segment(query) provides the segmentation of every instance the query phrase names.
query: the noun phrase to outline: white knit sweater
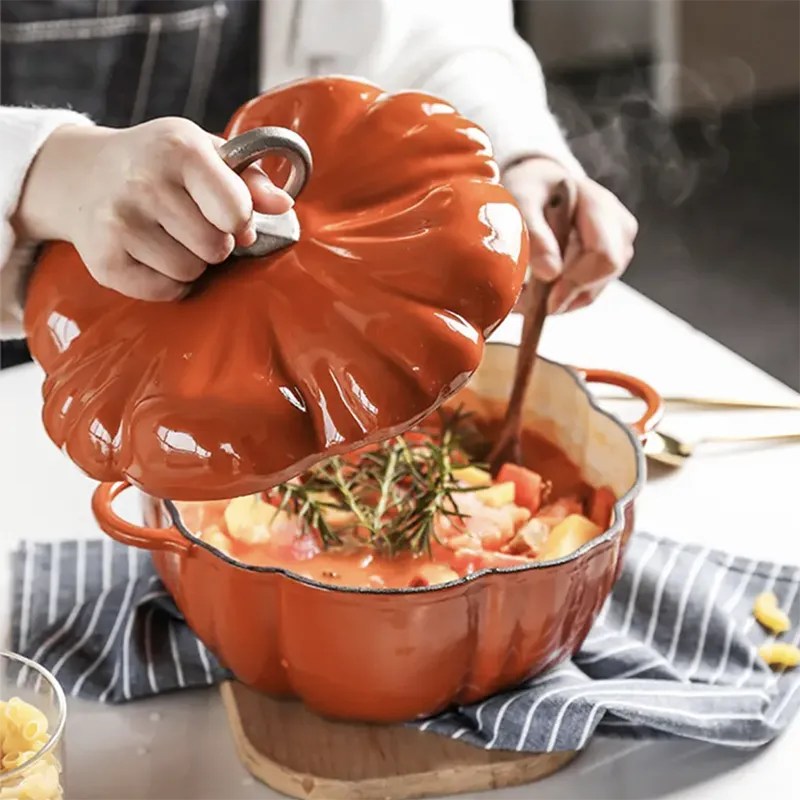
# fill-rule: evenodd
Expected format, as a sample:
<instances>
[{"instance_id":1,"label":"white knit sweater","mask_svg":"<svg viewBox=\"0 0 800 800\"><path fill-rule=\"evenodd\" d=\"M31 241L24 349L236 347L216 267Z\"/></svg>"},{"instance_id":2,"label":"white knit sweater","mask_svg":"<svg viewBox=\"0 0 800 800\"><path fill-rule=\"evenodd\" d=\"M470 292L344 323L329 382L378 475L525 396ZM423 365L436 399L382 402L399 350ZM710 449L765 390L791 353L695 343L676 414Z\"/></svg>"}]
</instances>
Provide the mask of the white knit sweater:
<instances>
[{"instance_id":1,"label":"white knit sweater","mask_svg":"<svg viewBox=\"0 0 800 800\"><path fill-rule=\"evenodd\" d=\"M561 161L577 173L581 171L548 107L540 65L531 50L513 31L511 0L291 0L264 0L262 19L261 86L265 89L318 72L321 63L327 73L351 74L368 79L390 91L416 88L447 100L488 132L501 166L525 155L546 155ZM36 243L18 241L11 223L30 164L49 135L66 123L91 124L87 118L70 111L0 107L0 338L21 337L25 278Z\"/></svg>"}]
</instances>

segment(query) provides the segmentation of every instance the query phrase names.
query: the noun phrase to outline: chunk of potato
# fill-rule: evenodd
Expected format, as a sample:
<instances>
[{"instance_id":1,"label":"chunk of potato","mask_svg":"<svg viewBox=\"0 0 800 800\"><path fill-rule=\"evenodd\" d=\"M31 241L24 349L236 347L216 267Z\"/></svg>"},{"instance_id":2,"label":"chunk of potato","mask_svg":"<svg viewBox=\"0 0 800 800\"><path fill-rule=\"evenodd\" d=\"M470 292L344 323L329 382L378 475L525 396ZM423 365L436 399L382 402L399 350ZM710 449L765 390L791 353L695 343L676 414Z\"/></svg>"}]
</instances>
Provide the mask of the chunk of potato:
<instances>
[{"instance_id":1,"label":"chunk of potato","mask_svg":"<svg viewBox=\"0 0 800 800\"><path fill-rule=\"evenodd\" d=\"M232 498L226 507L223 514L227 530L230 535L235 535L236 531L251 524L253 511L257 501L257 497L253 495L247 495L242 497Z\"/></svg>"},{"instance_id":2,"label":"chunk of potato","mask_svg":"<svg viewBox=\"0 0 800 800\"><path fill-rule=\"evenodd\" d=\"M334 530L338 530L345 527L351 526L357 521L357 517L355 513L338 508L325 508L322 513L323 518L329 527ZM328 491L310 493L310 496L315 502L336 505L337 501L334 495Z\"/></svg>"},{"instance_id":3,"label":"chunk of potato","mask_svg":"<svg viewBox=\"0 0 800 800\"><path fill-rule=\"evenodd\" d=\"M420 566L415 575L409 583L409 587L413 588L448 583L459 579L459 574L446 565L433 563L425 563Z\"/></svg>"},{"instance_id":4,"label":"chunk of potato","mask_svg":"<svg viewBox=\"0 0 800 800\"><path fill-rule=\"evenodd\" d=\"M547 561L559 559L572 553L594 538L602 533L602 529L584 516L577 514L571 514L552 529L543 544L540 553L540 560Z\"/></svg>"},{"instance_id":5,"label":"chunk of potato","mask_svg":"<svg viewBox=\"0 0 800 800\"><path fill-rule=\"evenodd\" d=\"M250 495L232 499L225 510L224 517L229 536L243 542L250 544L256 544L268 541L270 537L270 527L276 519L278 512L277 508L268 503L263 502L259 495Z\"/></svg>"},{"instance_id":6,"label":"chunk of potato","mask_svg":"<svg viewBox=\"0 0 800 800\"><path fill-rule=\"evenodd\" d=\"M477 490L474 495L483 505L495 508L513 504L515 497L515 484L512 482L505 482L490 486L486 488Z\"/></svg>"},{"instance_id":7,"label":"chunk of potato","mask_svg":"<svg viewBox=\"0 0 800 800\"><path fill-rule=\"evenodd\" d=\"M492 483L491 475L487 472L477 467L471 466L461 468L457 468L452 470L453 477L471 486L482 486L489 487Z\"/></svg>"},{"instance_id":8,"label":"chunk of potato","mask_svg":"<svg viewBox=\"0 0 800 800\"><path fill-rule=\"evenodd\" d=\"M201 538L210 546L229 556L231 555L231 542L228 536L226 536L218 526L212 525L204 531Z\"/></svg>"},{"instance_id":9,"label":"chunk of potato","mask_svg":"<svg viewBox=\"0 0 800 800\"><path fill-rule=\"evenodd\" d=\"M527 555L531 557L537 557L541 551L543 543L546 542L549 534L549 527L539 519L534 518L529 521L518 531L514 537L506 546L502 548L502 552L517 555Z\"/></svg>"}]
</instances>

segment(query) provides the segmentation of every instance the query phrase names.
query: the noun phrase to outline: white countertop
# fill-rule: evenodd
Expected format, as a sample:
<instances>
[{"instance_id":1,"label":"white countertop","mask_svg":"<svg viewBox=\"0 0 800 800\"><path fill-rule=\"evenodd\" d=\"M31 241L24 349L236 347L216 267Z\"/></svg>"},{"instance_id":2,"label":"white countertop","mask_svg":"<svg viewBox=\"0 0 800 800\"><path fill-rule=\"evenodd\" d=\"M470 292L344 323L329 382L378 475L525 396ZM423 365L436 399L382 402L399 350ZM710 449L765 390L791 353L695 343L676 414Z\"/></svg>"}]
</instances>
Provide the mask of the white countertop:
<instances>
[{"instance_id":1,"label":"white countertop","mask_svg":"<svg viewBox=\"0 0 800 800\"><path fill-rule=\"evenodd\" d=\"M272 799L280 796L250 779L237 760L217 690L199 690L117 707L71 701L67 737L67 796L72 800L184 800ZM654 533L700 542L748 556L800 565L800 513L796 499L800 460L800 444L702 449L679 473L654 469L637 507L638 526ZM664 394L708 394L796 401L795 393L622 284L611 287L591 308L547 322L541 349L546 356L577 365L618 369L646 379ZM595 741L579 759L561 773L531 786L492 792L482 796L494 800L538 798L580 800L659 798L749 800L754 797L783 794L796 782L795 758L800 744L800 723L795 723L774 745L749 755L686 742L662 743ZM92 485L47 439L39 421L41 372L31 364L0 372L0 641L9 623L7 553L24 538L46 540L100 536L88 507ZM800 411L675 411L668 413L661 429L687 437L748 431L800 430ZM510 319L495 338L512 341L519 335L518 319ZM135 511L121 499L119 509L133 517Z\"/></svg>"}]
</instances>

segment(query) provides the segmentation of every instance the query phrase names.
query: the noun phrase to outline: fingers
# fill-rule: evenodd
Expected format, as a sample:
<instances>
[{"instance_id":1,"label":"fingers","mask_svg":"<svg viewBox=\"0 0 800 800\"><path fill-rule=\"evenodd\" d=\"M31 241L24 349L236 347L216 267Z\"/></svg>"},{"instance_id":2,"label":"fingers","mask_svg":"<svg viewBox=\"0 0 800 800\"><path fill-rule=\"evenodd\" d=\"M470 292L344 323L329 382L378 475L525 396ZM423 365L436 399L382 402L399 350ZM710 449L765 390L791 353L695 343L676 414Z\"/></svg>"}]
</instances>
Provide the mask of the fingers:
<instances>
[{"instance_id":1,"label":"fingers","mask_svg":"<svg viewBox=\"0 0 800 800\"><path fill-rule=\"evenodd\" d=\"M634 240L638 231L638 225L634 217L614 195L599 184L587 181L583 190L580 194L576 211L575 225L585 251L593 252L611 265L612 269L621 271L631 261Z\"/></svg>"},{"instance_id":2,"label":"fingers","mask_svg":"<svg viewBox=\"0 0 800 800\"><path fill-rule=\"evenodd\" d=\"M579 293L577 297L565 308L563 313L567 313L573 311L586 307L593 303L606 287L607 284L593 290L589 290Z\"/></svg>"},{"instance_id":3,"label":"fingers","mask_svg":"<svg viewBox=\"0 0 800 800\"><path fill-rule=\"evenodd\" d=\"M228 167L218 152L220 141L186 119L163 118L130 128L106 132L92 149L86 195L80 204L84 212L75 216L69 238L79 251L90 273L104 286L138 299L169 300L184 296L208 266L228 259L236 244L247 247L256 241L253 208L263 213L280 214L289 210L294 202L285 192L275 187L260 168L252 164L241 177Z\"/></svg>"},{"instance_id":4,"label":"fingers","mask_svg":"<svg viewBox=\"0 0 800 800\"><path fill-rule=\"evenodd\" d=\"M199 278L206 269L207 261L194 254L157 224L144 222L138 226L127 229L121 239L124 250L132 259L177 282L189 283Z\"/></svg>"},{"instance_id":5,"label":"fingers","mask_svg":"<svg viewBox=\"0 0 800 800\"><path fill-rule=\"evenodd\" d=\"M123 203L116 214L99 227L102 232L83 253L81 246L77 246L89 271L100 284L132 298L155 301L165 301L179 299L187 294L191 285L206 269L207 261L189 250L150 217ZM210 226L206 221L201 223L219 236L224 236ZM161 209L165 204L162 199L154 204Z\"/></svg>"},{"instance_id":6,"label":"fingers","mask_svg":"<svg viewBox=\"0 0 800 800\"><path fill-rule=\"evenodd\" d=\"M139 262L124 251L119 251L114 261L104 263L97 269L93 269L89 261L84 260L90 272L99 284L134 299L161 302L179 300L188 293L191 287L188 283L177 281Z\"/></svg>"},{"instance_id":7,"label":"fingers","mask_svg":"<svg viewBox=\"0 0 800 800\"><path fill-rule=\"evenodd\" d=\"M555 280L562 272L563 264L557 241L553 232L546 220L542 208L527 212L526 217L529 234L530 258L530 271L533 278L549 282Z\"/></svg>"},{"instance_id":8,"label":"fingers","mask_svg":"<svg viewBox=\"0 0 800 800\"><path fill-rule=\"evenodd\" d=\"M234 235L242 233L252 222L253 208L265 214L281 214L292 208L293 200L286 192L275 186L258 166L252 164L239 176L225 164L209 139L207 147L198 148L187 156L183 172L183 182L186 189L206 219L220 231Z\"/></svg>"},{"instance_id":9,"label":"fingers","mask_svg":"<svg viewBox=\"0 0 800 800\"><path fill-rule=\"evenodd\" d=\"M555 280L561 273L563 265L562 258L557 240L545 217L545 208L556 185L568 176L564 168L558 163L546 158L531 158L512 167L504 174L504 184L514 195L525 219L529 234L530 246L530 269L532 277L549 282Z\"/></svg>"},{"instance_id":10,"label":"fingers","mask_svg":"<svg viewBox=\"0 0 800 800\"><path fill-rule=\"evenodd\" d=\"M610 282L606 282L590 289L579 292L569 304L564 308L564 313L581 309L588 306L593 303L608 286Z\"/></svg>"},{"instance_id":11,"label":"fingers","mask_svg":"<svg viewBox=\"0 0 800 800\"><path fill-rule=\"evenodd\" d=\"M555 285L551 293L549 308L551 313L561 313L582 307L593 301L607 284L621 275L632 260L634 252L634 240L639 228L635 218L613 194L603 187L591 181L584 181L579 192L575 220L575 234L580 244L579 248L568 251L562 276Z\"/></svg>"},{"instance_id":12,"label":"fingers","mask_svg":"<svg viewBox=\"0 0 800 800\"><path fill-rule=\"evenodd\" d=\"M274 184L260 167L258 163L254 163L246 168L239 176L247 186L251 196L253 209L259 213L276 215L284 213L294 206L294 199L286 192ZM216 150L226 141L222 138L208 135Z\"/></svg>"},{"instance_id":13,"label":"fingers","mask_svg":"<svg viewBox=\"0 0 800 800\"><path fill-rule=\"evenodd\" d=\"M604 283L596 286L590 289L580 290L572 293L568 299L560 303L551 313L566 313L578 310L587 306L594 302L597 298L608 285L608 283Z\"/></svg>"},{"instance_id":14,"label":"fingers","mask_svg":"<svg viewBox=\"0 0 800 800\"><path fill-rule=\"evenodd\" d=\"M187 149L181 171L182 184L205 218L209 222L221 232L233 235L243 232L250 223L253 210L253 201L247 186L242 179L227 166L217 152L210 137L205 144Z\"/></svg>"},{"instance_id":15,"label":"fingers","mask_svg":"<svg viewBox=\"0 0 800 800\"><path fill-rule=\"evenodd\" d=\"M234 238L231 234L220 231L205 218L196 204L184 188L176 185L160 195L156 217L160 226L189 252L207 264L215 264L220 263L230 256L234 246ZM256 234L253 230L253 241Z\"/></svg>"},{"instance_id":16,"label":"fingers","mask_svg":"<svg viewBox=\"0 0 800 800\"><path fill-rule=\"evenodd\" d=\"M557 281L552 290L549 301L549 307L550 313L562 313L567 310L571 310L579 296L589 294L593 297L623 270L605 255L592 252L582 252L573 262L567 262L562 278Z\"/></svg>"},{"instance_id":17,"label":"fingers","mask_svg":"<svg viewBox=\"0 0 800 800\"><path fill-rule=\"evenodd\" d=\"M274 185L265 173L255 165L251 165L241 173L241 178L247 186L251 196L254 210L260 213L276 215L285 213L293 207L294 201L289 194Z\"/></svg>"}]
</instances>

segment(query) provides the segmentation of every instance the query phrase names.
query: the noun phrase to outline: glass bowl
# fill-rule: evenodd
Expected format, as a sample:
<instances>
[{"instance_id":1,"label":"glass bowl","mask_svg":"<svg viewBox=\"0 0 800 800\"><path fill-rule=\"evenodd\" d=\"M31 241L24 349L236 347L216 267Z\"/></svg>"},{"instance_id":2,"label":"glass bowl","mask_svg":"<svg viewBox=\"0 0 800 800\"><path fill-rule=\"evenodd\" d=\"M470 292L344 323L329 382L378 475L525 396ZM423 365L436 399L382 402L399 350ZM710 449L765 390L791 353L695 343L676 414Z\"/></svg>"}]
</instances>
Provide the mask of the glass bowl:
<instances>
[{"instance_id":1,"label":"glass bowl","mask_svg":"<svg viewBox=\"0 0 800 800\"><path fill-rule=\"evenodd\" d=\"M0 650L0 798L23 798L27 800L62 800L64 791L63 770L63 736L66 720L66 699L62 688L53 675L42 666L20 655Z\"/></svg>"}]
</instances>

